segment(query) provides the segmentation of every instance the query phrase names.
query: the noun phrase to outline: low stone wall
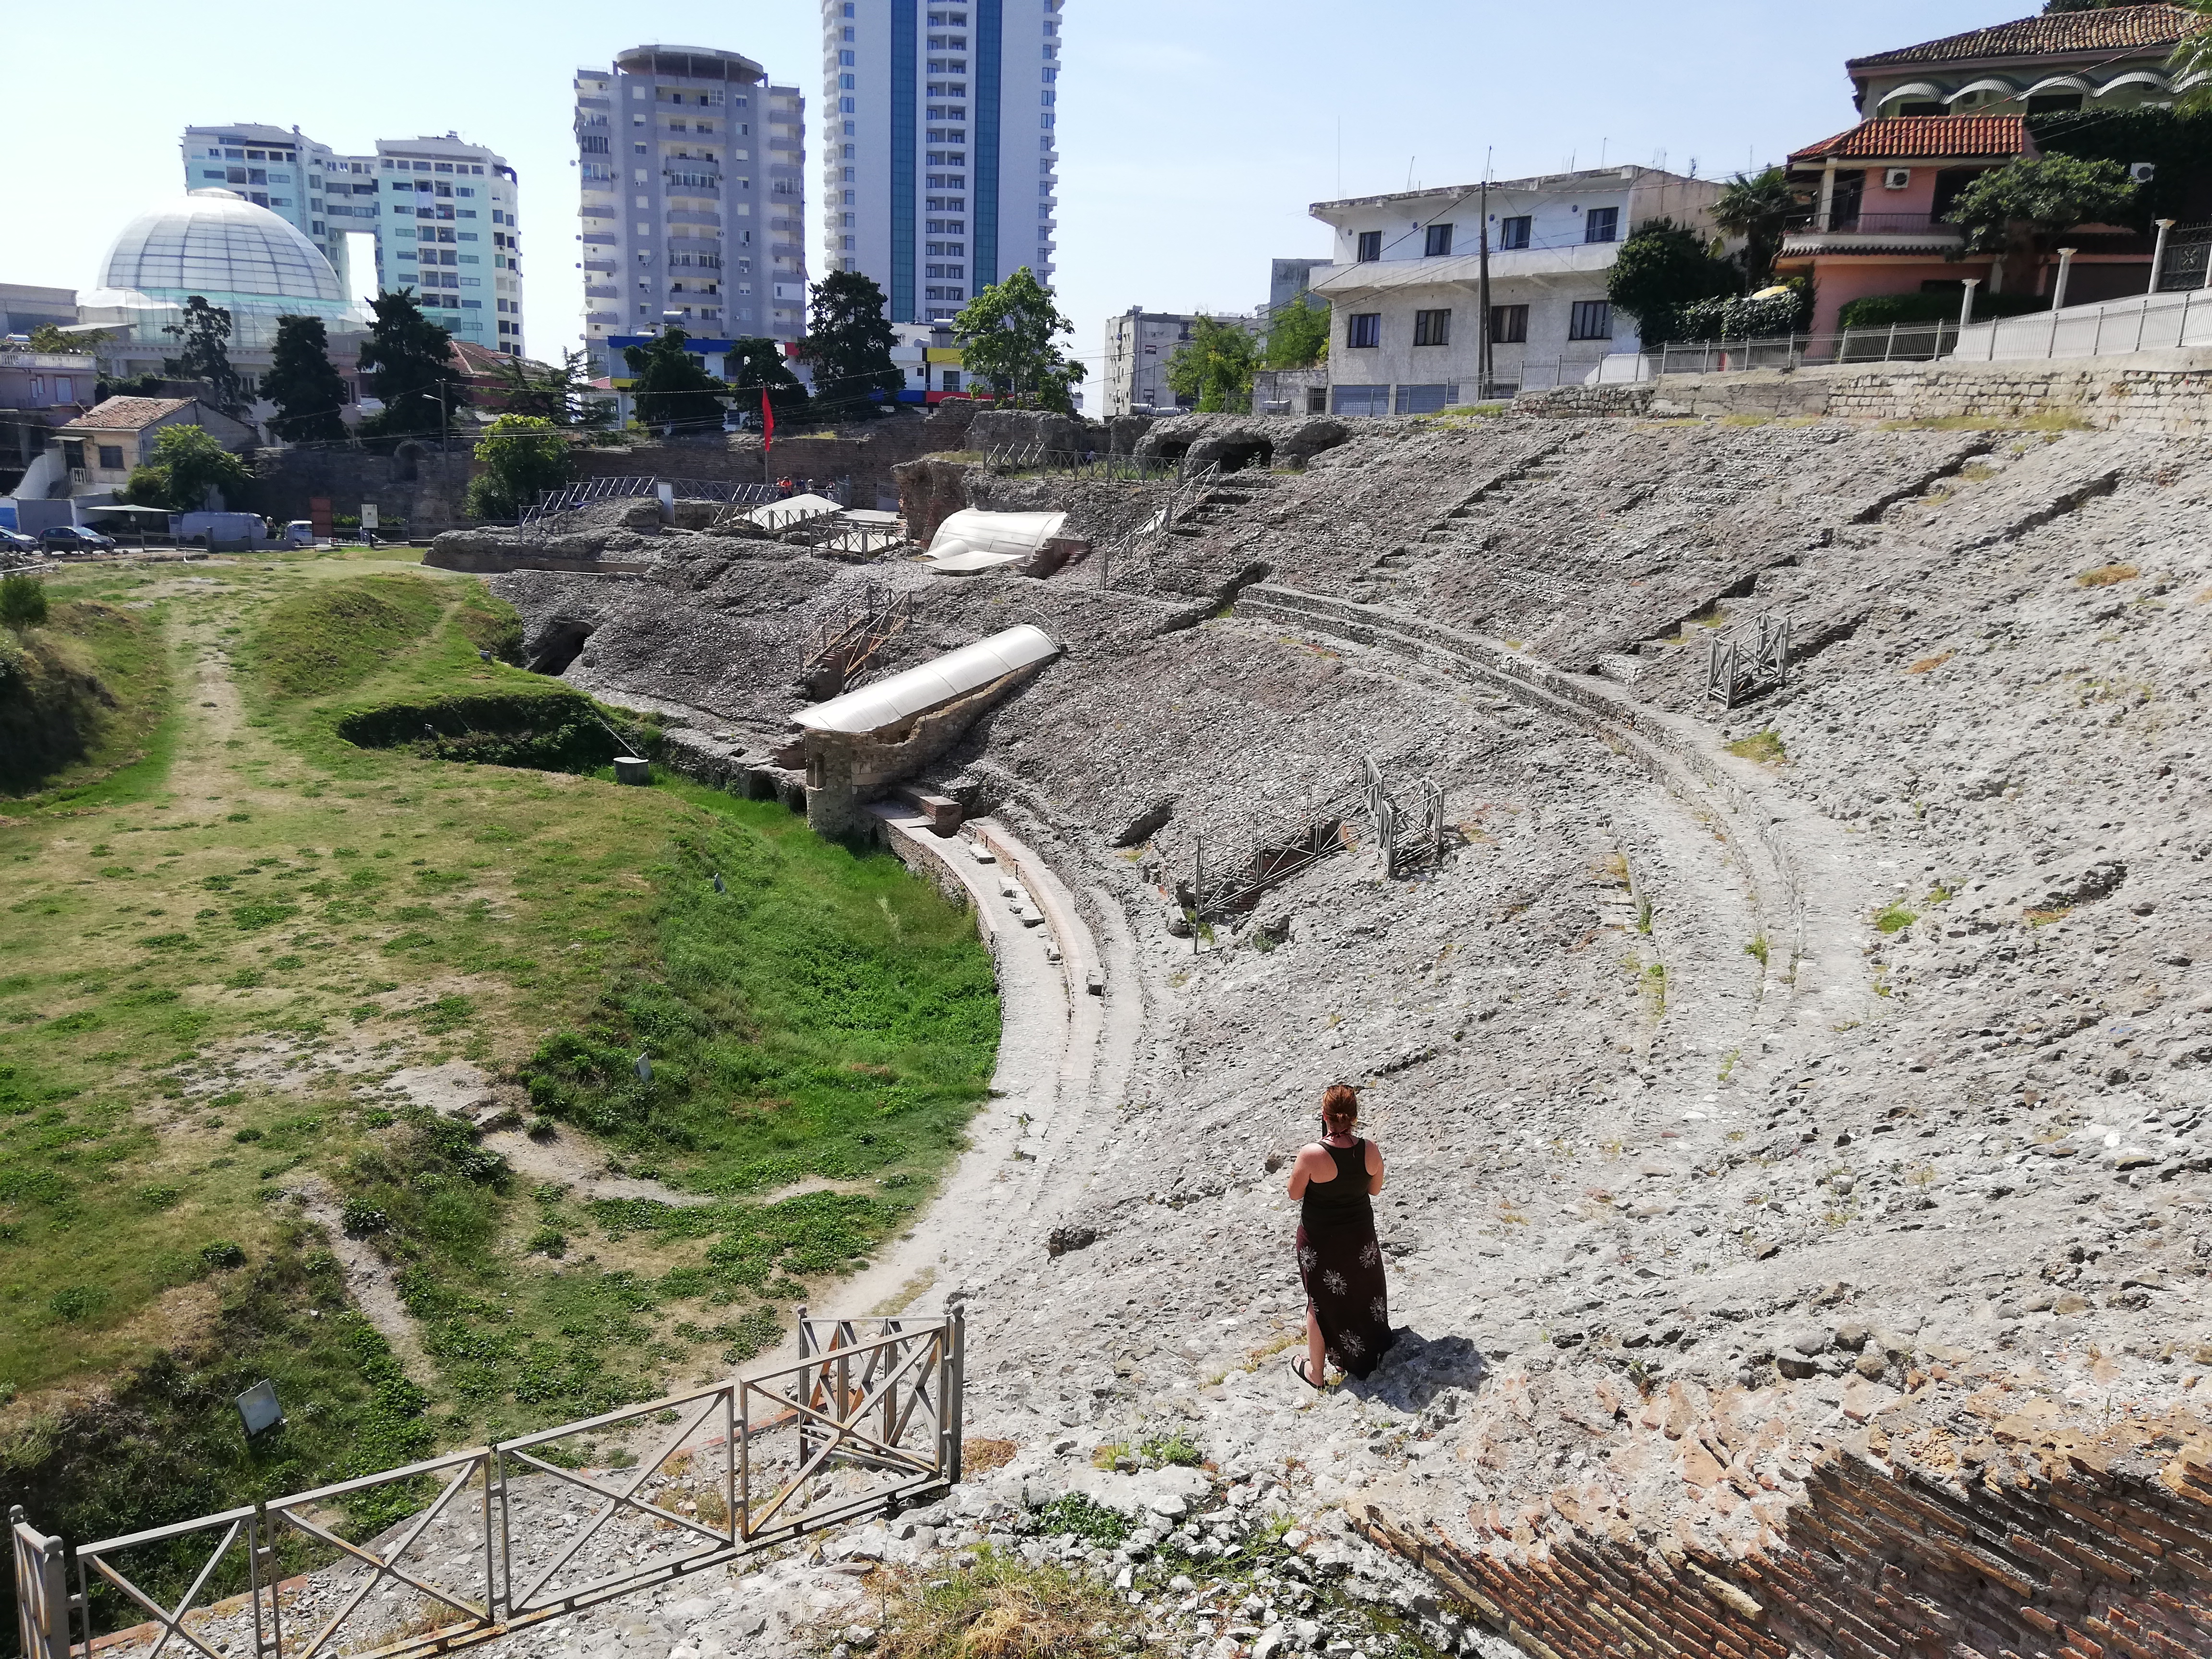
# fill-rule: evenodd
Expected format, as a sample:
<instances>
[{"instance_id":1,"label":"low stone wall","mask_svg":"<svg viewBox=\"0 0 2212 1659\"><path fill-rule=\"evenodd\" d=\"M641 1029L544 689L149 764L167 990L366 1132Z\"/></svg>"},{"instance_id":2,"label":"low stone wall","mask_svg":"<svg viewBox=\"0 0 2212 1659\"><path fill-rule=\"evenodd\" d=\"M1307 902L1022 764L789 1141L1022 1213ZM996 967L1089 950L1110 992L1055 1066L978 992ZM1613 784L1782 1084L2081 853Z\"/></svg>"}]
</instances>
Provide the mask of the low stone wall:
<instances>
[{"instance_id":1,"label":"low stone wall","mask_svg":"<svg viewBox=\"0 0 2212 1659\"><path fill-rule=\"evenodd\" d=\"M434 534L462 523L467 489L474 467L469 445L457 441L447 446L409 441L397 445L390 454L350 446L295 447L264 452L256 458L256 477L251 499L253 508L283 522L311 517L309 502L317 496L331 500L334 514L354 516L364 502L376 505L388 535L396 522L404 522L410 536Z\"/></svg>"},{"instance_id":2,"label":"low stone wall","mask_svg":"<svg viewBox=\"0 0 2212 1659\"><path fill-rule=\"evenodd\" d=\"M2080 359L1874 364L1672 376L1634 385L1573 386L1521 395L1512 404L1513 413L1548 417L1819 416L1893 421L2062 419L2101 428L2182 435L2212 434L2212 351L2191 349Z\"/></svg>"}]
</instances>

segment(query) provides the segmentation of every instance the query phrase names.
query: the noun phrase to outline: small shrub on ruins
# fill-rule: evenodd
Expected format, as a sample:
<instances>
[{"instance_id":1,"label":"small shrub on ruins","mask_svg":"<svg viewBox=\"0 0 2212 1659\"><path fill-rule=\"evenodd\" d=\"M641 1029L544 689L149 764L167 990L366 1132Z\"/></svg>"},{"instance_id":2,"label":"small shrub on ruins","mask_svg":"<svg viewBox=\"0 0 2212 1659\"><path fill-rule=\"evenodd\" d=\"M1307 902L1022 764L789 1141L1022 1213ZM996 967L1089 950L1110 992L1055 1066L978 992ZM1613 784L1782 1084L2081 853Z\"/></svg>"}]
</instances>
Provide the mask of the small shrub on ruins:
<instances>
[{"instance_id":1,"label":"small shrub on ruins","mask_svg":"<svg viewBox=\"0 0 2212 1659\"><path fill-rule=\"evenodd\" d=\"M986 1550L964 1571L921 1583L908 1578L885 1603L884 1626L872 1651L877 1659L1100 1659L1128 1651L1127 1611L1110 1590L1081 1573L1051 1565L1030 1566L1015 1557Z\"/></svg>"},{"instance_id":2,"label":"small shrub on ruins","mask_svg":"<svg viewBox=\"0 0 2212 1659\"><path fill-rule=\"evenodd\" d=\"M1891 934L1902 931L1917 919L1917 913L1900 901L1889 905L1875 917L1874 924L1879 933Z\"/></svg>"},{"instance_id":3,"label":"small shrub on ruins","mask_svg":"<svg viewBox=\"0 0 2212 1659\"><path fill-rule=\"evenodd\" d=\"M2141 574L2136 567L2126 564L2109 564L2078 574L2075 579L2077 585L2085 588L2096 588L2116 584L2135 579Z\"/></svg>"},{"instance_id":4,"label":"small shrub on ruins","mask_svg":"<svg viewBox=\"0 0 2212 1659\"><path fill-rule=\"evenodd\" d=\"M1917 675L1928 673L1951 659L1954 653L1948 650L1919 659L1910 665L1906 671L1909 674Z\"/></svg>"},{"instance_id":5,"label":"small shrub on ruins","mask_svg":"<svg viewBox=\"0 0 2212 1659\"><path fill-rule=\"evenodd\" d=\"M1032 1518L1036 1531L1048 1535L1070 1534L1091 1544L1104 1547L1116 1547L1129 1537L1133 1529L1128 1518L1080 1492L1067 1492L1040 1508Z\"/></svg>"},{"instance_id":6,"label":"small shrub on ruins","mask_svg":"<svg viewBox=\"0 0 2212 1659\"><path fill-rule=\"evenodd\" d=\"M1765 729L1729 743L1726 746L1729 752L1740 757L1765 764L1778 764L1787 759L1785 744L1779 734L1771 729Z\"/></svg>"},{"instance_id":7,"label":"small shrub on ruins","mask_svg":"<svg viewBox=\"0 0 2212 1659\"><path fill-rule=\"evenodd\" d=\"M1187 1435L1179 1431L1155 1436L1141 1443L1138 1449L1146 1460L1162 1467L1196 1467L1204 1460L1200 1449Z\"/></svg>"},{"instance_id":8,"label":"small shrub on ruins","mask_svg":"<svg viewBox=\"0 0 2212 1659\"><path fill-rule=\"evenodd\" d=\"M1755 958L1764 969L1768 963L1770 953L1770 944L1766 935L1762 933L1756 935L1744 948L1745 953Z\"/></svg>"}]
</instances>

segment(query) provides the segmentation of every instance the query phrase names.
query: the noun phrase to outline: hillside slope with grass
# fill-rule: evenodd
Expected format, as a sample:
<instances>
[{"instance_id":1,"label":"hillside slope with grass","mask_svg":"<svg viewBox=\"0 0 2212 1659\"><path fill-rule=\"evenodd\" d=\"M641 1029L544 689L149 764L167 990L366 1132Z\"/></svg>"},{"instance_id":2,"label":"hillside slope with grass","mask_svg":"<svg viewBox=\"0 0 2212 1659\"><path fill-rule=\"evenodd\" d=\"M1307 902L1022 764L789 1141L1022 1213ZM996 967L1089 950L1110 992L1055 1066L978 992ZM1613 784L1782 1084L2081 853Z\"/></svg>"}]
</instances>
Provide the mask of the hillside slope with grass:
<instances>
[{"instance_id":1,"label":"hillside slope with grass","mask_svg":"<svg viewBox=\"0 0 2212 1659\"><path fill-rule=\"evenodd\" d=\"M115 733L0 820L0 1498L82 1540L394 1464L435 1448L574 1418L724 1370L781 1340L789 1304L904 1228L957 1149L993 1068L998 1013L990 963L968 916L886 855L819 842L784 811L665 780L646 790L611 783L612 718L574 693L514 667L514 617L472 580L328 557L74 571L49 582L57 652L118 690ZM480 1142L479 1124L528 1119L576 1181L523 1174ZM264 1376L276 1382L288 1423L248 1449L230 1401ZM587 1178L610 1173L663 1196L594 1202ZM487 754L558 769L476 763Z\"/></svg>"}]
</instances>

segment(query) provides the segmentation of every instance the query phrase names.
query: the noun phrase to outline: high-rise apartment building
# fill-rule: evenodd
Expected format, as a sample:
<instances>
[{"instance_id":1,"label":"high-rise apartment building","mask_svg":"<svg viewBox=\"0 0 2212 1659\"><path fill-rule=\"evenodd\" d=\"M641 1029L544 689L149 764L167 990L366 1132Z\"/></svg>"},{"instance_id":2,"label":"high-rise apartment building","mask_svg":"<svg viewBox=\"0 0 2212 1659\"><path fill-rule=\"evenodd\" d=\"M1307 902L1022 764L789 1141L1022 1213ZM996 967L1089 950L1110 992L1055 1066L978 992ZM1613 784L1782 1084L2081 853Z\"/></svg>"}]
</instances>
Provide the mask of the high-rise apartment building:
<instances>
[{"instance_id":1,"label":"high-rise apartment building","mask_svg":"<svg viewBox=\"0 0 2212 1659\"><path fill-rule=\"evenodd\" d=\"M513 356L525 356L517 175L500 155L453 135L377 142L370 155L342 155L294 130L240 124L186 128L182 145L187 188L227 188L287 219L325 253L350 294L366 274L351 270L348 234L373 235L375 286L383 290L413 289L428 313L463 340Z\"/></svg>"},{"instance_id":2,"label":"high-rise apartment building","mask_svg":"<svg viewBox=\"0 0 2212 1659\"><path fill-rule=\"evenodd\" d=\"M891 321L927 323L951 319L975 293L1025 266L1048 285L1056 225L1056 103L1062 0L823 0L823 171L825 261L869 275L886 293Z\"/></svg>"},{"instance_id":3,"label":"high-rise apartment building","mask_svg":"<svg viewBox=\"0 0 2212 1659\"><path fill-rule=\"evenodd\" d=\"M804 237L805 101L797 87L769 85L763 66L733 52L650 45L621 53L611 70L580 70L574 79L583 270L586 276L585 344L594 375L612 373L619 347L658 331L670 313L695 337L799 339L805 331L807 270Z\"/></svg>"}]
</instances>

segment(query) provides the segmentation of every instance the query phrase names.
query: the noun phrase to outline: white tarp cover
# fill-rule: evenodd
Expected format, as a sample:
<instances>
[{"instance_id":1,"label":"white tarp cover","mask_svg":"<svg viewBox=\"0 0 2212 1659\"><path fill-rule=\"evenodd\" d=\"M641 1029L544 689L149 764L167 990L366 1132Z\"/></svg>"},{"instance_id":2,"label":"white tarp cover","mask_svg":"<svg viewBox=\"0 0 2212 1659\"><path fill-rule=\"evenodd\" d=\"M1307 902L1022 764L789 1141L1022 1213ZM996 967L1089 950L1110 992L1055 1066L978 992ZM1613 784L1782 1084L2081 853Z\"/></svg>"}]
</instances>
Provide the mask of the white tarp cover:
<instances>
[{"instance_id":1,"label":"white tarp cover","mask_svg":"<svg viewBox=\"0 0 2212 1659\"><path fill-rule=\"evenodd\" d=\"M965 574L1018 566L1024 562L1024 555L963 550L950 553L934 553L925 556L930 569L938 574Z\"/></svg>"},{"instance_id":2,"label":"white tarp cover","mask_svg":"<svg viewBox=\"0 0 2212 1659\"><path fill-rule=\"evenodd\" d=\"M768 503L746 512L744 516L754 524L764 526L787 527L811 519L839 513L844 510L837 502L818 495L803 494Z\"/></svg>"},{"instance_id":3,"label":"white tarp cover","mask_svg":"<svg viewBox=\"0 0 2212 1659\"><path fill-rule=\"evenodd\" d=\"M1012 555L1020 559L1034 556L1047 542L1061 534L1067 515L1063 512L1029 513L995 513L970 508L953 513L939 527L927 552L933 560L968 552Z\"/></svg>"},{"instance_id":4,"label":"white tarp cover","mask_svg":"<svg viewBox=\"0 0 2212 1659\"><path fill-rule=\"evenodd\" d=\"M896 726L913 716L942 706L1017 671L1059 655L1062 647L1039 627L1020 624L933 660L829 701L799 711L793 718L801 726L818 731L864 734Z\"/></svg>"}]
</instances>

